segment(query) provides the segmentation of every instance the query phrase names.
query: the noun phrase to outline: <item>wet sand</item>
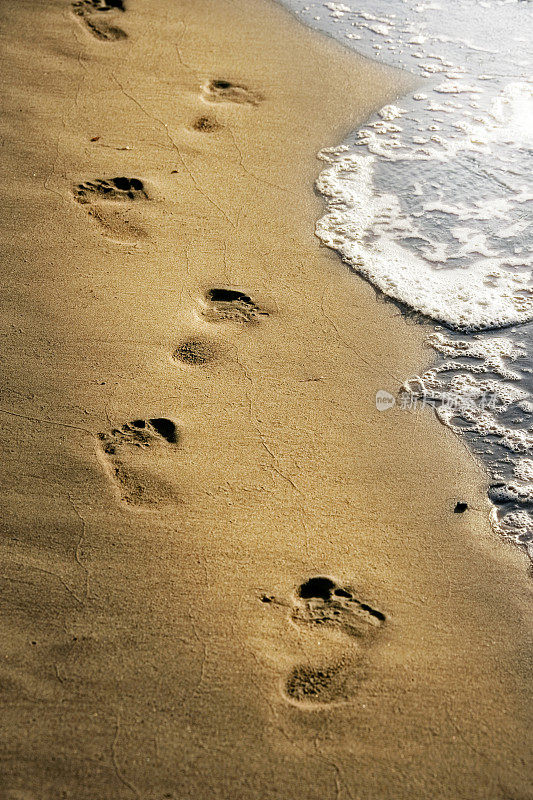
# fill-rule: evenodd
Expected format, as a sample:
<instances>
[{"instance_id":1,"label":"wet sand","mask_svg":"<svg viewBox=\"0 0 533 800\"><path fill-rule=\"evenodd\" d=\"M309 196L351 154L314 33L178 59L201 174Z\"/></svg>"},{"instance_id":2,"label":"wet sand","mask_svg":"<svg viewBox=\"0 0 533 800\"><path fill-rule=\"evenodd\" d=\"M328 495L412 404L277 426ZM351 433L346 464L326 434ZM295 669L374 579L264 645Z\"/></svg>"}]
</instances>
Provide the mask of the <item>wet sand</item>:
<instances>
[{"instance_id":1,"label":"wet sand","mask_svg":"<svg viewBox=\"0 0 533 800\"><path fill-rule=\"evenodd\" d=\"M2 135L4 288L2 310L2 498L0 795L11 800L180 800L187 798L399 800L421 798L520 800L531 797L531 584L526 557L490 531L483 474L458 441L427 412L376 411L375 393L397 387L427 362L424 326L408 323L393 304L383 302L313 236L322 205L313 190L319 148L335 144L369 113L402 93L408 79L355 56L309 30L268 0L127 1L114 4L4 1L0 10L3 33ZM457 501L467 502L467 512L453 514Z\"/></svg>"}]
</instances>

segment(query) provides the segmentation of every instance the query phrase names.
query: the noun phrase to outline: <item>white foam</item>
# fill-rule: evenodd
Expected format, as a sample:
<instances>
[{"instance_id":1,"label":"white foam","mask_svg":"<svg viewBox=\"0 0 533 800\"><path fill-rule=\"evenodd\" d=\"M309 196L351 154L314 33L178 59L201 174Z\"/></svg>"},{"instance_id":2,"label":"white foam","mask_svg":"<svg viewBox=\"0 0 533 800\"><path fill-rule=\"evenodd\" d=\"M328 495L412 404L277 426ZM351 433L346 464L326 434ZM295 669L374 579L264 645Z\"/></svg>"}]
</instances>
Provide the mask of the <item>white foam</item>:
<instances>
[{"instance_id":1,"label":"white foam","mask_svg":"<svg viewBox=\"0 0 533 800\"><path fill-rule=\"evenodd\" d=\"M533 516L526 510L513 511L500 518L495 509L492 518L494 529L499 533L514 539L522 543L529 543L528 550L529 554L533 559L533 547L532 543L533 531Z\"/></svg>"},{"instance_id":2,"label":"white foam","mask_svg":"<svg viewBox=\"0 0 533 800\"><path fill-rule=\"evenodd\" d=\"M450 82L451 83L444 83L437 86L433 87L433 91L445 94L460 94L464 93L473 94L481 93L482 89L474 85L470 85Z\"/></svg>"},{"instance_id":3,"label":"white foam","mask_svg":"<svg viewBox=\"0 0 533 800\"><path fill-rule=\"evenodd\" d=\"M350 12L350 8L342 3L327 2L323 5L331 12L330 16L338 18L343 17L346 12Z\"/></svg>"},{"instance_id":4,"label":"white foam","mask_svg":"<svg viewBox=\"0 0 533 800\"><path fill-rule=\"evenodd\" d=\"M494 486L491 489L490 495L492 500L500 504L508 503L521 504L528 504L533 502L533 483L521 482L517 482Z\"/></svg>"},{"instance_id":5,"label":"white foam","mask_svg":"<svg viewBox=\"0 0 533 800\"><path fill-rule=\"evenodd\" d=\"M483 439L490 438L497 441L503 447L514 453L527 453L533 451L533 434L524 429L509 428L497 417L525 394L523 390L497 380L479 378L472 374L456 375L447 383L441 379L442 369L429 370L421 376L417 376L406 381L403 388L409 395L433 404L440 421L459 434L463 434L465 429Z\"/></svg>"},{"instance_id":6,"label":"white foam","mask_svg":"<svg viewBox=\"0 0 533 800\"><path fill-rule=\"evenodd\" d=\"M495 251L490 249L487 244L486 235L470 227L464 226L455 226L450 229L451 234L462 246L456 250L456 257L460 257L470 254L476 254L484 256L488 258L494 257L499 254Z\"/></svg>"},{"instance_id":7,"label":"white foam","mask_svg":"<svg viewBox=\"0 0 533 800\"><path fill-rule=\"evenodd\" d=\"M391 25L391 19L387 17L380 17L371 13L359 10L354 12L358 16L367 21L373 21L387 25Z\"/></svg>"},{"instance_id":8,"label":"white foam","mask_svg":"<svg viewBox=\"0 0 533 800\"><path fill-rule=\"evenodd\" d=\"M478 335L466 340L452 339L439 332L435 332L428 337L427 341L434 350L450 359L439 367L440 372L448 370L464 369L474 373L482 372L496 374L507 380L519 380L520 374L509 365L524 357L525 349L506 337L488 337ZM475 359L477 363L468 362L468 364L462 362L463 359Z\"/></svg>"},{"instance_id":9,"label":"white foam","mask_svg":"<svg viewBox=\"0 0 533 800\"><path fill-rule=\"evenodd\" d=\"M390 104L381 108L377 113L383 120L390 121L399 117L406 113L406 110L392 104Z\"/></svg>"},{"instance_id":10,"label":"white foam","mask_svg":"<svg viewBox=\"0 0 533 800\"><path fill-rule=\"evenodd\" d=\"M390 26L380 23L375 23L373 24L367 24L363 26L377 34L383 36L387 36L390 32Z\"/></svg>"},{"instance_id":11,"label":"white foam","mask_svg":"<svg viewBox=\"0 0 533 800\"><path fill-rule=\"evenodd\" d=\"M521 376L511 366L525 355L525 349L506 337L487 337L479 335L463 340L447 337L438 331L429 337L428 343L448 359L424 374L406 381L403 388L406 396L433 405L440 420L461 436L467 431L488 444L496 442L511 452L524 454L514 465L514 479L507 480L497 477L490 489L490 499L498 505L493 509L492 520L496 530L522 544L530 543L533 557L533 515L529 509L533 504L533 458L528 455L533 452L533 430L513 427L503 421L511 408L520 407L531 395L517 383ZM503 380L491 376L502 376Z\"/></svg>"},{"instance_id":12,"label":"white foam","mask_svg":"<svg viewBox=\"0 0 533 800\"><path fill-rule=\"evenodd\" d=\"M398 198L392 195L376 195L373 189L373 175L375 159L371 156L342 152L336 155L330 150L321 154L321 158L330 163L317 179L317 188L327 199L327 211L317 224L316 233L325 244L338 250L346 262L355 270L371 281L384 293L422 313L457 329L480 330L533 320L533 294L529 285L529 275L500 269L498 260L485 257L479 258L466 270L459 268L438 269L388 235L384 235L384 223L406 235L425 238L414 226L414 220L402 214ZM381 150L389 152L391 142Z\"/></svg>"},{"instance_id":13,"label":"white foam","mask_svg":"<svg viewBox=\"0 0 533 800\"><path fill-rule=\"evenodd\" d=\"M425 73L430 74L434 74L441 73L445 71L445 67L441 64L434 64L430 63L426 64L421 63L419 66Z\"/></svg>"},{"instance_id":14,"label":"white foam","mask_svg":"<svg viewBox=\"0 0 533 800\"><path fill-rule=\"evenodd\" d=\"M437 103L432 101L426 105L426 110L434 112L437 112L449 114L453 114L455 110L452 106L443 104L441 103Z\"/></svg>"},{"instance_id":15,"label":"white foam","mask_svg":"<svg viewBox=\"0 0 533 800\"><path fill-rule=\"evenodd\" d=\"M519 460L514 469L514 473L518 480L529 482L533 483L533 458L523 458Z\"/></svg>"},{"instance_id":16,"label":"white foam","mask_svg":"<svg viewBox=\"0 0 533 800\"><path fill-rule=\"evenodd\" d=\"M418 212L419 216L427 213L438 212L465 218L469 215L470 209L464 204L459 204L453 205L441 202L433 202L424 204L422 212Z\"/></svg>"},{"instance_id":17,"label":"white foam","mask_svg":"<svg viewBox=\"0 0 533 800\"><path fill-rule=\"evenodd\" d=\"M491 485L490 498L499 506L494 508L492 518L495 530L523 544L533 541L533 516L528 509L533 503L533 459L528 454L533 453L533 430L511 426L505 421L510 409L523 408L532 396L518 382L521 377L513 365L525 356L525 349L506 337L477 335L467 339L454 339L437 331L428 338L428 343L448 360L405 382L403 389L406 396L433 405L440 420L461 436L466 432L489 445L495 443L513 453L525 454L515 463L513 480L505 481L498 477L499 483Z\"/></svg>"}]
</instances>

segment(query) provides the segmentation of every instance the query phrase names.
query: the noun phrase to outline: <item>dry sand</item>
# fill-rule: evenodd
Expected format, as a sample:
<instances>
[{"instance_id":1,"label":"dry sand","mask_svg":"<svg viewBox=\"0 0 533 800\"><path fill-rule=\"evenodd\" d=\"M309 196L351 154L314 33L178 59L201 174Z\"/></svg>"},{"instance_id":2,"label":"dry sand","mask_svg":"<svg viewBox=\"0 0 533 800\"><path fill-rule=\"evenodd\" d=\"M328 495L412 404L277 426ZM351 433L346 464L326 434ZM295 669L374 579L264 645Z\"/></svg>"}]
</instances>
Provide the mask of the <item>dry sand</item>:
<instances>
[{"instance_id":1,"label":"dry sand","mask_svg":"<svg viewBox=\"0 0 533 800\"><path fill-rule=\"evenodd\" d=\"M490 532L483 475L456 439L427 413L377 412L373 396L381 388L393 391L426 361L423 326L410 324L318 243L312 229L322 207L312 188L320 166L314 155L406 87L405 77L358 58L305 28L268 0L126 0L126 9L71 8L68 0L2 0L3 305L1 614L2 618L0 794L10 800L251 799L356 800L524 800L531 797L530 581L525 557ZM452 513L457 499L469 502L466 514Z\"/></svg>"}]
</instances>

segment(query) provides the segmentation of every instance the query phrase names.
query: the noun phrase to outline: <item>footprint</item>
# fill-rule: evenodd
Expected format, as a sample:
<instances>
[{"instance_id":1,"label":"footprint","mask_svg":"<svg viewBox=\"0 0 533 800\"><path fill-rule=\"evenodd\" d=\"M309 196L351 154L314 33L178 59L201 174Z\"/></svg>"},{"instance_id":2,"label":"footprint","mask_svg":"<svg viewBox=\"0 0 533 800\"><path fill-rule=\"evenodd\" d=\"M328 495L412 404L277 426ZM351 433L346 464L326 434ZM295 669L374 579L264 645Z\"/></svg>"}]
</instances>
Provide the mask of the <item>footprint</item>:
<instances>
[{"instance_id":1,"label":"footprint","mask_svg":"<svg viewBox=\"0 0 533 800\"><path fill-rule=\"evenodd\" d=\"M348 701L352 697L361 681L364 677L360 665L341 659L336 664L317 667L305 664L296 666L289 675L285 683L284 692L289 700L300 705L330 705Z\"/></svg>"},{"instance_id":2,"label":"footprint","mask_svg":"<svg viewBox=\"0 0 533 800\"><path fill-rule=\"evenodd\" d=\"M202 116L193 121L192 128L197 131L209 133L218 130L222 127L215 119L210 118L206 116Z\"/></svg>"},{"instance_id":3,"label":"footprint","mask_svg":"<svg viewBox=\"0 0 533 800\"><path fill-rule=\"evenodd\" d=\"M384 625L386 618L382 612L359 600L351 587L341 585L328 576L313 576L299 586L290 602L279 600L271 595L261 595L261 602L289 607L289 617L292 623L312 632L313 626L331 630L335 635L330 642L330 653L337 655L317 664L301 663L294 667L284 681L283 693L288 700L299 705L328 705L350 701L356 693L365 676L365 651L371 646L378 631ZM322 632L320 636L323 646L328 640Z\"/></svg>"},{"instance_id":4,"label":"footprint","mask_svg":"<svg viewBox=\"0 0 533 800\"><path fill-rule=\"evenodd\" d=\"M297 591L291 617L295 623L310 625L322 625L333 626L352 636L360 637L370 635L376 629L382 626L385 621L385 615L368 604L360 601L356 598L352 589L348 587L342 587L330 578L323 576L318 576L309 579L300 586Z\"/></svg>"},{"instance_id":5,"label":"footprint","mask_svg":"<svg viewBox=\"0 0 533 800\"><path fill-rule=\"evenodd\" d=\"M110 179L100 179L79 184L75 186L73 192L76 200L81 203L87 203L96 200L131 201L141 199L149 199L142 180L136 178L118 177Z\"/></svg>"},{"instance_id":6,"label":"footprint","mask_svg":"<svg viewBox=\"0 0 533 800\"><path fill-rule=\"evenodd\" d=\"M195 339L191 338L186 340L176 348L172 355L173 359L190 365L203 365L214 359L215 354L213 347L207 342L200 339Z\"/></svg>"},{"instance_id":7,"label":"footprint","mask_svg":"<svg viewBox=\"0 0 533 800\"><path fill-rule=\"evenodd\" d=\"M125 8L124 0L77 0L71 4L74 13L86 26L92 35L101 40L108 41L115 41L127 38L127 35L124 30L112 23L112 19L115 11L124 12Z\"/></svg>"},{"instance_id":8,"label":"footprint","mask_svg":"<svg viewBox=\"0 0 533 800\"><path fill-rule=\"evenodd\" d=\"M100 454L102 462L118 488L121 500L129 505L142 507L158 505L162 503L175 501L173 488L163 477L168 470L168 460L169 448L178 444L179 436L177 426L172 420L165 418L151 418L147 420L138 419L114 429L109 433L100 433L98 437L100 444Z\"/></svg>"},{"instance_id":9,"label":"footprint","mask_svg":"<svg viewBox=\"0 0 533 800\"><path fill-rule=\"evenodd\" d=\"M268 312L257 304L246 294L240 291L229 288L221 287L218 287L208 290L205 296L207 307L203 314L211 321L232 321L246 324L257 323L261 316L269 316Z\"/></svg>"},{"instance_id":10,"label":"footprint","mask_svg":"<svg viewBox=\"0 0 533 800\"><path fill-rule=\"evenodd\" d=\"M98 222L110 236L120 239L125 238L144 238L147 234L142 228L132 223L125 215L129 212L131 202L150 199L142 180L138 178L117 177L109 179L97 179L78 184L73 187L73 195L75 200L86 207L90 216ZM125 207L120 209L120 203Z\"/></svg>"},{"instance_id":11,"label":"footprint","mask_svg":"<svg viewBox=\"0 0 533 800\"><path fill-rule=\"evenodd\" d=\"M246 85L234 83L226 80L217 79L209 82L203 88L204 97L210 102L225 102L252 105L257 105L265 98L259 91L250 89Z\"/></svg>"}]
</instances>

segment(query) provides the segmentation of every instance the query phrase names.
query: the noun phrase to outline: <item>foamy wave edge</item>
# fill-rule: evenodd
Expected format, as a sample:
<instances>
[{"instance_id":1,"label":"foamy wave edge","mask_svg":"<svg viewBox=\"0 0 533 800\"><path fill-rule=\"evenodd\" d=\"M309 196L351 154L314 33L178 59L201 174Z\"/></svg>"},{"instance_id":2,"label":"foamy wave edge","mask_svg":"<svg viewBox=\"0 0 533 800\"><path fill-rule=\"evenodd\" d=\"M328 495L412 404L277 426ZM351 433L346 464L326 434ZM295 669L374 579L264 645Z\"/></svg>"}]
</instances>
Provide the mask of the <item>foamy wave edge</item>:
<instances>
[{"instance_id":1,"label":"foamy wave edge","mask_svg":"<svg viewBox=\"0 0 533 800\"><path fill-rule=\"evenodd\" d=\"M435 269L426 261L389 237L378 235L372 242L367 239L375 234L381 220L393 220L404 233L408 231L410 222L401 212L397 198L392 195L377 195L373 189L374 156L346 153L341 147L322 151L318 156L329 164L319 175L315 185L326 201L326 211L316 224L316 235L327 246L337 251L352 270L360 274L388 296L420 313L457 330L464 331L489 330L533 320L533 295L529 296L528 275L504 270L497 259L483 257L466 270L458 268Z\"/></svg>"}]
</instances>

